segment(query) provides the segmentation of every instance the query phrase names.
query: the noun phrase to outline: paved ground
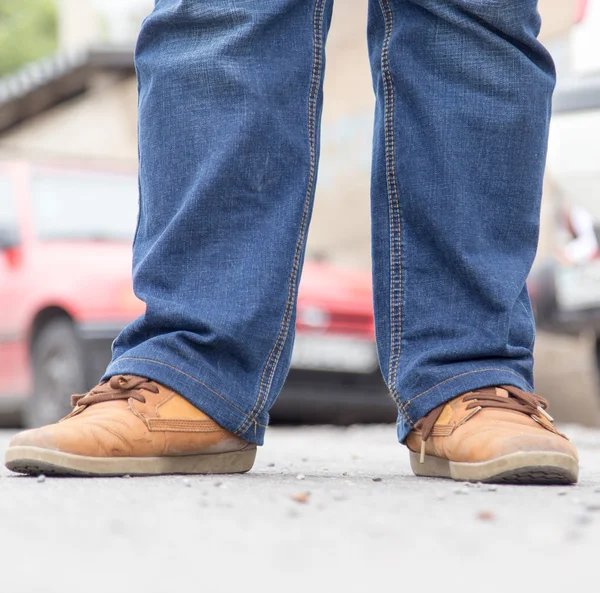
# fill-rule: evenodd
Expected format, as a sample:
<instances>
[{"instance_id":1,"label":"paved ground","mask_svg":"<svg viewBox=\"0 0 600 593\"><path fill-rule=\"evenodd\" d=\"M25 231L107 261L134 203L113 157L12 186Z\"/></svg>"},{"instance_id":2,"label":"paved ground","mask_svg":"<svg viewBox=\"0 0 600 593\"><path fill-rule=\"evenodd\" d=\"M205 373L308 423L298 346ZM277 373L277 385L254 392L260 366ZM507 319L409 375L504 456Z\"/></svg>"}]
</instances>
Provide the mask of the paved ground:
<instances>
[{"instance_id":1,"label":"paved ground","mask_svg":"<svg viewBox=\"0 0 600 593\"><path fill-rule=\"evenodd\" d=\"M274 428L253 472L244 476L179 478L51 479L22 478L0 469L0 590L9 593L124 593L296 591L361 592L389 586L396 592L407 586L426 593L443 586L445 591L525 591L527 582L533 591L558 592L575 585L580 592L599 591L598 556L600 548L600 431L575 427L569 430L582 452L582 481L577 487L468 487L441 480L420 480L411 475L405 451L395 443L391 425L348 428ZM11 434L0 432L0 452Z\"/></svg>"}]
</instances>

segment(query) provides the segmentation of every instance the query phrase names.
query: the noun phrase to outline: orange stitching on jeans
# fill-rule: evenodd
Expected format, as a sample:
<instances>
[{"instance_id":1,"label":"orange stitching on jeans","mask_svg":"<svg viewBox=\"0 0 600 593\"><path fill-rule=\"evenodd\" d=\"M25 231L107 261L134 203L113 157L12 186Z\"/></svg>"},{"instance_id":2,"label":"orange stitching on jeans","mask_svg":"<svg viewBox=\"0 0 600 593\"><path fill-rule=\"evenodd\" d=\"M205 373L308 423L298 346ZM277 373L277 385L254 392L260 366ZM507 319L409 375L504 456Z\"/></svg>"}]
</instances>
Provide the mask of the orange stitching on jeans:
<instances>
[{"instance_id":1,"label":"orange stitching on jeans","mask_svg":"<svg viewBox=\"0 0 600 593\"><path fill-rule=\"evenodd\" d=\"M318 105L318 97L321 86L323 66L323 18L327 0L316 0L313 22L313 36L314 46L313 65L308 98L308 132L310 159L309 177L304 206L300 226L300 231L294 254L294 259L288 287L288 294L283 317L279 332L274 345L270 353L262 373L257 397L254 407L246 419L235 432L241 434L246 431L262 411L266 403L274 375L287 340L296 298L299 270L306 236L308 219L311 207L315 181L316 163L316 124Z\"/></svg>"},{"instance_id":2,"label":"orange stitching on jeans","mask_svg":"<svg viewBox=\"0 0 600 593\"><path fill-rule=\"evenodd\" d=\"M122 361L148 362L167 367L183 375L201 385L209 391L221 399L232 408L247 418L247 414L233 404L226 398L203 382L176 367L164 362L146 358L134 357L123 357L118 359L114 362L117 364ZM266 428L266 425L255 423L262 428Z\"/></svg>"},{"instance_id":3,"label":"orange stitching on jeans","mask_svg":"<svg viewBox=\"0 0 600 593\"><path fill-rule=\"evenodd\" d=\"M401 406L400 398L397 388L397 374L401 351L403 286L402 277L401 219L398 189L395 171L395 148L394 115L395 108L393 82L389 65L389 48L393 27L393 12L388 0L379 0L385 25L385 38L382 46L381 65L383 80L385 104L384 129L385 160L388 201L391 227L390 234L390 324L391 331L390 344L390 354L387 383L391 395L399 407Z\"/></svg>"},{"instance_id":4,"label":"orange stitching on jeans","mask_svg":"<svg viewBox=\"0 0 600 593\"><path fill-rule=\"evenodd\" d=\"M407 411L407 407L416 400L442 385L448 382L468 375L486 372L501 372L510 374L522 380L530 389L532 388L522 376L514 372L507 369L497 368L486 368L465 372L448 378L422 392L408 400L406 403L401 406L403 414L411 426L415 424Z\"/></svg>"}]
</instances>

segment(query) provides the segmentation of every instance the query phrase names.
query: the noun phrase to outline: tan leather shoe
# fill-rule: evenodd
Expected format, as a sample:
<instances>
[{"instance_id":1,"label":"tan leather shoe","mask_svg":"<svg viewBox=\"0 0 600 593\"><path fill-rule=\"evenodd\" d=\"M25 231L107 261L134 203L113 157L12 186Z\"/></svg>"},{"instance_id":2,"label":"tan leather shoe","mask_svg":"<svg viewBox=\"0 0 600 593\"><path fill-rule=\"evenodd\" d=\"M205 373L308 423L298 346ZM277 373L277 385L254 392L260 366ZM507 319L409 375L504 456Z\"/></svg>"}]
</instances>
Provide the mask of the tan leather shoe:
<instances>
[{"instance_id":1,"label":"tan leather shoe","mask_svg":"<svg viewBox=\"0 0 600 593\"><path fill-rule=\"evenodd\" d=\"M224 429L177 393L155 382L137 376L115 376L86 394L73 396L74 410L57 424L23 432L13 438L6 453L6 467L12 471L29 474L87 475L92 476L181 474L229 473L245 472L251 469L256 455L256 446L241 439Z\"/></svg>"},{"instance_id":2,"label":"tan leather shoe","mask_svg":"<svg viewBox=\"0 0 600 593\"><path fill-rule=\"evenodd\" d=\"M547 401L539 396L511 386L479 389L465 394L437 408L418 422L406 439L410 451L411 466L415 474L421 476L449 478L461 481L532 484L570 484L578 481L578 456L576 448L554 427L552 418L547 414Z\"/></svg>"}]
</instances>

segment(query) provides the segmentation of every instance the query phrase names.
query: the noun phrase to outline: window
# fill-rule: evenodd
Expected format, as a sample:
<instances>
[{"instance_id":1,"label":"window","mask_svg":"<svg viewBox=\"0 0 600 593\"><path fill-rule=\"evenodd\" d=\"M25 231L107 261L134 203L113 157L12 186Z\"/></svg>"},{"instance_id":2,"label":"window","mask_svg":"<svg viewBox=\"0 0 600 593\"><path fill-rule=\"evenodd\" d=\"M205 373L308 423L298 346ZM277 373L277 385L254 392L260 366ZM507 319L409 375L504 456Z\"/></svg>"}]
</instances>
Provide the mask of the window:
<instances>
[{"instance_id":1,"label":"window","mask_svg":"<svg viewBox=\"0 0 600 593\"><path fill-rule=\"evenodd\" d=\"M32 201L34 226L38 239L48 241L132 241L136 226L138 206L138 184L136 175L77 171L69 172L51 170L37 173L32 182Z\"/></svg>"},{"instance_id":2,"label":"window","mask_svg":"<svg viewBox=\"0 0 600 593\"><path fill-rule=\"evenodd\" d=\"M9 243L16 242L18 235L18 218L14 193L13 180L9 177L0 175L0 243Z\"/></svg>"}]
</instances>

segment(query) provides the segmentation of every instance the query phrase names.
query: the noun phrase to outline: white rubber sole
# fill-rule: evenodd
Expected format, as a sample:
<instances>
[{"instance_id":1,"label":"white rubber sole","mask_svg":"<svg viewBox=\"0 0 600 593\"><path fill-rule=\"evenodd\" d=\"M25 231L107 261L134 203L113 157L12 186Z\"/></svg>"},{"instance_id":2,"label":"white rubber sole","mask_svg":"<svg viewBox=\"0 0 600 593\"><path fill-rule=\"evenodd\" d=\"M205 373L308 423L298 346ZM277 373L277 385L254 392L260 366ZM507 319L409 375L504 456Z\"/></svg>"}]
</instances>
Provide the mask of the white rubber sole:
<instances>
[{"instance_id":1,"label":"white rubber sole","mask_svg":"<svg viewBox=\"0 0 600 593\"><path fill-rule=\"evenodd\" d=\"M6 450L5 465L9 470L19 473L37 475L91 476L156 475L183 474L211 474L244 473L252 468L256 455L256 446L250 444L242 450L222 453L179 456L149 457L116 457L110 458L82 456L30 446L15 446Z\"/></svg>"},{"instance_id":2,"label":"white rubber sole","mask_svg":"<svg viewBox=\"0 0 600 593\"><path fill-rule=\"evenodd\" d=\"M578 480L579 469L577 460L569 455L551 452L519 452L488 461L475 463L465 463L455 462L432 456L425 456L424 463L420 463L420 457L418 453L410 452L411 468L417 476L445 478L461 481L496 483L531 484L575 484Z\"/></svg>"}]
</instances>

